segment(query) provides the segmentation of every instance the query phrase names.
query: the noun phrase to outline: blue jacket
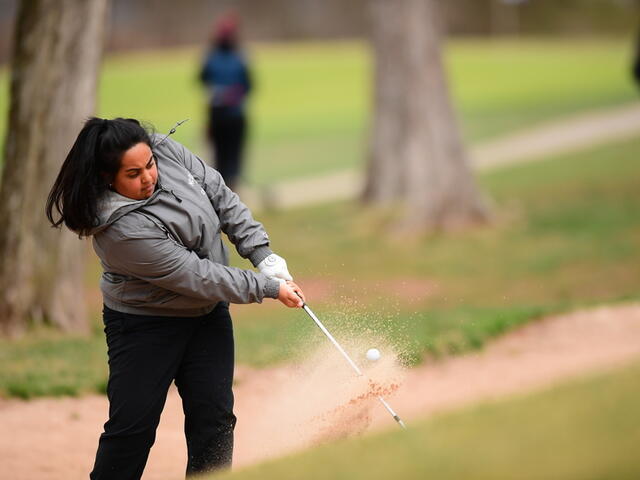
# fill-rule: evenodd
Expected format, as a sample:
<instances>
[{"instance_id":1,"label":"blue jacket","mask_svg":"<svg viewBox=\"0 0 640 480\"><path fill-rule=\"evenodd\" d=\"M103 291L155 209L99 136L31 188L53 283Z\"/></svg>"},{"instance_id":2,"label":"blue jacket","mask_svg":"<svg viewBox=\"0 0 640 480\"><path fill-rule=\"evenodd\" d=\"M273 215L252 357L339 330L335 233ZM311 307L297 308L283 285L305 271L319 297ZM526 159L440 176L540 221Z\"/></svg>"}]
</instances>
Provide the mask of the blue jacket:
<instances>
[{"instance_id":1,"label":"blue jacket","mask_svg":"<svg viewBox=\"0 0 640 480\"><path fill-rule=\"evenodd\" d=\"M218 48L210 51L205 58L200 75L200 79L207 87L209 91L209 104L214 107L227 107L229 113L236 114L243 113L246 98L251 88L251 82L249 72L245 60L241 54L233 50L226 50Z\"/></svg>"}]
</instances>

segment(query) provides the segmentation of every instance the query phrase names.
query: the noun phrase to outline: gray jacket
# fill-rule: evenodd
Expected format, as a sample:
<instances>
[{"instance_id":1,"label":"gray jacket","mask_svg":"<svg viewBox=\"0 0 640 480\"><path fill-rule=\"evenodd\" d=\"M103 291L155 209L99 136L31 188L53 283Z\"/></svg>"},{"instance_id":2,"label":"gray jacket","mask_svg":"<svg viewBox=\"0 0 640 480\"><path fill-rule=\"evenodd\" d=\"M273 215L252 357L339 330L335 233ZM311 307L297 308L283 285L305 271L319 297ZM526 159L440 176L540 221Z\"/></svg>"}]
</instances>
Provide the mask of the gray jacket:
<instances>
[{"instance_id":1,"label":"gray jacket","mask_svg":"<svg viewBox=\"0 0 640 480\"><path fill-rule=\"evenodd\" d=\"M246 303L261 302L265 297L278 298L279 282L260 273L228 266L228 255L220 233L226 234L241 256L250 260L255 266L271 253L268 235L235 193L226 187L219 173L205 164L182 145L168 138L162 142L162 136L154 135L152 149L157 161L158 180L154 194L146 200L133 200L109 191L100 205L100 224L92 231L94 248L102 263L103 273L100 284L106 306L121 312L146 315L197 316L210 312L218 302Z\"/></svg>"}]
</instances>

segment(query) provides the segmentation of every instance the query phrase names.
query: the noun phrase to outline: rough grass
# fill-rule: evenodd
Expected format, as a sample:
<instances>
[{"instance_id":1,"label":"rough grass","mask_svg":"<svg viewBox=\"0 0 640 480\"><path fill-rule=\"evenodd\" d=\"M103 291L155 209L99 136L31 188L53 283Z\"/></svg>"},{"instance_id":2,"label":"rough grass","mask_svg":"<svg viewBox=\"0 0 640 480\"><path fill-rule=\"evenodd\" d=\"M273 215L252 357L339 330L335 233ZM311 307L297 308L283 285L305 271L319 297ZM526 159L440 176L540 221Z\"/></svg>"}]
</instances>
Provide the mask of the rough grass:
<instances>
[{"instance_id":1,"label":"rough grass","mask_svg":"<svg viewBox=\"0 0 640 480\"><path fill-rule=\"evenodd\" d=\"M97 331L89 336L67 336L45 329L37 329L24 338L12 341L0 340L0 395L26 399L42 396L74 396L89 392L106 393L107 366L106 361L106 345L103 335Z\"/></svg>"},{"instance_id":2,"label":"rough grass","mask_svg":"<svg viewBox=\"0 0 640 480\"><path fill-rule=\"evenodd\" d=\"M321 478L364 480L395 478L412 479L551 479L634 479L640 477L640 458L637 454L637 446L640 442L640 363L615 371L557 386L547 391L524 397L517 397L435 417L426 421L412 422L407 432L395 428L374 436L346 440L236 472L206 477L227 480Z\"/></svg>"},{"instance_id":3,"label":"rough grass","mask_svg":"<svg viewBox=\"0 0 640 480\"><path fill-rule=\"evenodd\" d=\"M359 165L363 158L371 94L371 64L369 50L363 42L343 43L307 43L251 46L250 50L255 69L256 94L252 103L251 143L246 174L248 182L262 185L274 180L311 175ZM455 40L449 43L446 54L453 95L467 139L474 141L503 134L547 120L582 111L632 101L637 95L628 75L631 43L624 39L475 39ZM203 137L205 115L202 92L196 80L196 72L201 52L194 48L113 55L106 59L100 83L99 113L105 117L130 116L150 121L161 131L167 131L178 119L191 118L176 132L176 138L205 157L209 156ZM0 141L4 140L7 107L7 74L0 69Z\"/></svg>"}]
</instances>

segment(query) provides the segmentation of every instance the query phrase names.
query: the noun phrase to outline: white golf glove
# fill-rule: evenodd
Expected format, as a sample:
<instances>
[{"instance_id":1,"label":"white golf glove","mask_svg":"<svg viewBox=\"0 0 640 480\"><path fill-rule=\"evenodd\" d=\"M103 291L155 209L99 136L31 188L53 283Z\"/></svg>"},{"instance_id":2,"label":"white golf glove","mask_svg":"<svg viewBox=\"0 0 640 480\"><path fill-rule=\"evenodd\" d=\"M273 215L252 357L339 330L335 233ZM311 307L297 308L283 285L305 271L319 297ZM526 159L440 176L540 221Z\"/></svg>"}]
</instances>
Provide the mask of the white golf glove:
<instances>
[{"instance_id":1,"label":"white golf glove","mask_svg":"<svg viewBox=\"0 0 640 480\"><path fill-rule=\"evenodd\" d=\"M260 262L257 266L260 272L267 276L278 280L282 283L293 280L287 268L286 262L283 258L276 254L272 253Z\"/></svg>"}]
</instances>

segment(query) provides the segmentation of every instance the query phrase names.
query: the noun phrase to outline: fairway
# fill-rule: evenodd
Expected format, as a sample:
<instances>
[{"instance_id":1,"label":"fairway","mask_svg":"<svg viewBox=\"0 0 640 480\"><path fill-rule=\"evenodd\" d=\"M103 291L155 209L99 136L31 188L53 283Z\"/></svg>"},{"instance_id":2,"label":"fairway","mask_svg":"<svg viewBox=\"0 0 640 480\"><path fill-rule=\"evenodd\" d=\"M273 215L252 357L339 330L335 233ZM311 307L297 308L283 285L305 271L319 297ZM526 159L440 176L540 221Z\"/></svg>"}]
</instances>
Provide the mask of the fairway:
<instances>
[{"instance_id":1,"label":"fairway","mask_svg":"<svg viewBox=\"0 0 640 480\"><path fill-rule=\"evenodd\" d=\"M271 181L313 175L361 165L365 157L367 124L371 108L371 58L364 42L333 43L258 44L249 46L250 57L253 61L256 90L251 105L252 118L250 147L246 180L253 185L264 185ZM451 88L466 137L473 143L571 114L633 101L637 96L629 77L630 46L623 40L593 38L544 40L532 39L504 40L479 39L451 40L448 45L446 59L451 81ZM99 114L110 118L117 115L136 117L151 122L160 131L167 131L178 119L191 118L176 134L176 138L204 157L210 156L204 141L204 97L197 80L197 68L202 52L195 48L108 55L100 81ZM0 71L0 137L5 138L8 86L6 68Z\"/></svg>"}]
</instances>

